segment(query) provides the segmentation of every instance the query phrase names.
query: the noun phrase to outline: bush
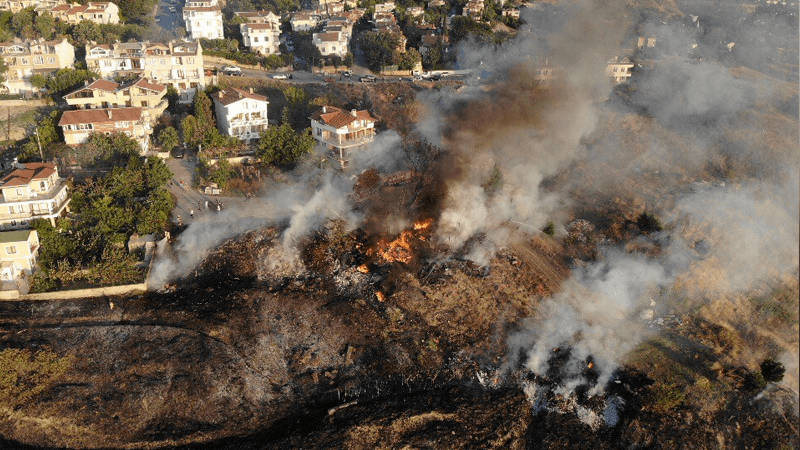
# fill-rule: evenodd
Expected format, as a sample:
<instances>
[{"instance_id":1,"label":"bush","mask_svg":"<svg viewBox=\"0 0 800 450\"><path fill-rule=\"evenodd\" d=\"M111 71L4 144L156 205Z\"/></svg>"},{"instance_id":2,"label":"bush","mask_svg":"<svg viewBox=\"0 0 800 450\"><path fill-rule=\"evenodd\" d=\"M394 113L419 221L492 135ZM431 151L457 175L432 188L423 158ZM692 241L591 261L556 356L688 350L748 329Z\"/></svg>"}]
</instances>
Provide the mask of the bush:
<instances>
[{"instance_id":1,"label":"bush","mask_svg":"<svg viewBox=\"0 0 800 450\"><path fill-rule=\"evenodd\" d=\"M744 377L742 387L745 391L750 392L758 392L765 388L767 384L767 382L764 378L761 372L755 372L747 371Z\"/></svg>"},{"instance_id":2,"label":"bush","mask_svg":"<svg viewBox=\"0 0 800 450\"><path fill-rule=\"evenodd\" d=\"M550 221L548 221L546 225L542 230L544 234L551 237L555 235L555 226L554 222Z\"/></svg>"},{"instance_id":3,"label":"bush","mask_svg":"<svg viewBox=\"0 0 800 450\"><path fill-rule=\"evenodd\" d=\"M664 413L671 410L681 404L685 398L684 394L681 388L675 384L669 383L663 383L659 382L651 389L653 407L657 412Z\"/></svg>"},{"instance_id":4,"label":"bush","mask_svg":"<svg viewBox=\"0 0 800 450\"><path fill-rule=\"evenodd\" d=\"M766 382L779 382L783 379L785 372L785 368L782 363L771 358L767 358L760 364L761 374L763 378Z\"/></svg>"},{"instance_id":5,"label":"bush","mask_svg":"<svg viewBox=\"0 0 800 450\"><path fill-rule=\"evenodd\" d=\"M658 232L663 230L663 227L659 219L654 215L650 213L645 211L638 217L636 223L639 228L643 233L647 234L651 232Z\"/></svg>"}]
</instances>

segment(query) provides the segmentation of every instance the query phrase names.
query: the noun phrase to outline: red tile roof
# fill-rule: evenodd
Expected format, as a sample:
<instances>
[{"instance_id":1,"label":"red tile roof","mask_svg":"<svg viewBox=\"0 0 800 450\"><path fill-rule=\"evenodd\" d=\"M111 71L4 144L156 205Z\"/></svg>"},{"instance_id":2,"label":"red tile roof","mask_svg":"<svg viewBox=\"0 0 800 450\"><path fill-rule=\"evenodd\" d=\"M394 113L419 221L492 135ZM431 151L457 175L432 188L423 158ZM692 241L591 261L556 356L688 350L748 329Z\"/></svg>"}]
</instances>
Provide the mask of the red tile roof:
<instances>
[{"instance_id":1,"label":"red tile roof","mask_svg":"<svg viewBox=\"0 0 800 450\"><path fill-rule=\"evenodd\" d=\"M0 188L4 188L22 186L26 186L33 180L42 179L46 179L56 171L55 165L50 163L28 163L22 165L25 167L16 169L4 177L0 182Z\"/></svg>"},{"instance_id":2,"label":"red tile roof","mask_svg":"<svg viewBox=\"0 0 800 450\"><path fill-rule=\"evenodd\" d=\"M217 101L226 106L242 99L247 98L262 101L267 101L266 97L235 88L229 88L213 94L212 98Z\"/></svg>"},{"instance_id":3,"label":"red tile roof","mask_svg":"<svg viewBox=\"0 0 800 450\"><path fill-rule=\"evenodd\" d=\"M336 128L342 128L357 120L365 120L374 122L375 120L367 110L361 110L355 111L355 115L352 113L336 107L330 106L324 106L325 111L324 113L322 108L312 114L311 119L316 120L326 125Z\"/></svg>"},{"instance_id":4,"label":"red tile roof","mask_svg":"<svg viewBox=\"0 0 800 450\"><path fill-rule=\"evenodd\" d=\"M61 126L67 125L82 124L114 123L120 121L124 121L135 122L141 120L142 108L137 107L129 107L125 108L96 109L82 110L73 110L64 112L58 125ZM111 112L111 117L108 116Z\"/></svg>"}]
</instances>

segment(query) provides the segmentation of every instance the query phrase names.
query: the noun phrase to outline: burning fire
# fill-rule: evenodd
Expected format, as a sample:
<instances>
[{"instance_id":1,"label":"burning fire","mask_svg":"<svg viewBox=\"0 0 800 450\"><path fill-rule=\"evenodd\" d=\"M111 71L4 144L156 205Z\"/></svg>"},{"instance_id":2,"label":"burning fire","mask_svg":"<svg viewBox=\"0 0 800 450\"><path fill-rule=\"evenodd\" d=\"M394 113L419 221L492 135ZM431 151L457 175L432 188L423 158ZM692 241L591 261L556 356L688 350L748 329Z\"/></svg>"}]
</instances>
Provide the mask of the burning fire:
<instances>
[{"instance_id":1,"label":"burning fire","mask_svg":"<svg viewBox=\"0 0 800 450\"><path fill-rule=\"evenodd\" d=\"M364 273L369 273L369 269L366 264L363 264L359 266L358 265L357 269L359 272Z\"/></svg>"},{"instance_id":2,"label":"burning fire","mask_svg":"<svg viewBox=\"0 0 800 450\"><path fill-rule=\"evenodd\" d=\"M380 302L384 302L385 298L385 296L382 292L378 291L377 290L375 294L377 299Z\"/></svg>"},{"instance_id":3,"label":"burning fire","mask_svg":"<svg viewBox=\"0 0 800 450\"><path fill-rule=\"evenodd\" d=\"M426 219L414 223L412 229L403 231L396 239L390 242L384 239L378 242L376 249L372 249L366 253L370 255L377 253L384 261L389 262L397 261L406 264L412 260L413 256L411 245L411 241L415 238L422 240L427 239L422 233L431 227L433 219Z\"/></svg>"}]
</instances>

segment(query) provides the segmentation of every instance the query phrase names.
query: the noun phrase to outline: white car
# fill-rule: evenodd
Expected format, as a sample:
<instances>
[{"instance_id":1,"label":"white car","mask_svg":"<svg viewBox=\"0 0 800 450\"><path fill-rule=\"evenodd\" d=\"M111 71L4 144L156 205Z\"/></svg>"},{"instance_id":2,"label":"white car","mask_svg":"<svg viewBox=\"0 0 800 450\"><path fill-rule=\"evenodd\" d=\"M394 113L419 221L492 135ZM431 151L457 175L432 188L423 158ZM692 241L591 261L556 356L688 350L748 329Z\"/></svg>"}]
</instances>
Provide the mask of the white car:
<instances>
[{"instance_id":1,"label":"white car","mask_svg":"<svg viewBox=\"0 0 800 450\"><path fill-rule=\"evenodd\" d=\"M279 80L284 80L288 79L287 75L283 74L276 74L272 76L272 79Z\"/></svg>"}]
</instances>

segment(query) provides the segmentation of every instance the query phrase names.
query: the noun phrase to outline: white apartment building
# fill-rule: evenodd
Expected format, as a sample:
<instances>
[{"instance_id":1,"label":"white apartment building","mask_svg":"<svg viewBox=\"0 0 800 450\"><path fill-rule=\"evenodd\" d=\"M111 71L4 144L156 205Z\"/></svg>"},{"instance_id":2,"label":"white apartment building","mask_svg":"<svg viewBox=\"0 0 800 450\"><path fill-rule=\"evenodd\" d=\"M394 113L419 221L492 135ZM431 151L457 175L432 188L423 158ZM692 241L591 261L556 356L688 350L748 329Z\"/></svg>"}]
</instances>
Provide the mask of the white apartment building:
<instances>
[{"instance_id":1,"label":"white apartment building","mask_svg":"<svg viewBox=\"0 0 800 450\"><path fill-rule=\"evenodd\" d=\"M625 57L621 59L617 56L608 61L605 73L606 76L612 78L613 82L616 84L626 83L632 75L631 69L633 69L634 65L629 58Z\"/></svg>"},{"instance_id":2,"label":"white apartment building","mask_svg":"<svg viewBox=\"0 0 800 450\"><path fill-rule=\"evenodd\" d=\"M212 98L214 102L218 126L222 133L238 138L246 142L251 142L260 138L260 132L268 128L268 119L267 115L268 103L267 98L249 91L233 88L229 88L213 94Z\"/></svg>"},{"instance_id":3,"label":"white apartment building","mask_svg":"<svg viewBox=\"0 0 800 450\"><path fill-rule=\"evenodd\" d=\"M2 84L9 94L24 94L38 91L28 81L33 74L49 75L61 69L74 67L75 55L74 47L65 38L61 40L45 41L34 41L23 43L14 42L0 43L0 55L7 66L6 79Z\"/></svg>"},{"instance_id":4,"label":"white apartment building","mask_svg":"<svg viewBox=\"0 0 800 450\"><path fill-rule=\"evenodd\" d=\"M267 55L280 54L279 46L280 44L280 27L270 23L246 23L240 25L240 29L243 39L244 46L263 55Z\"/></svg>"},{"instance_id":5,"label":"white apartment building","mask_svg":"<svg viewBox=\"0 0 800 450\"><path fill-rule=\"evenodd\" d=\"M290 24L293 31L298 32L302 32L309 31L316 27L320 23L321 19L319 15L309 12L299 12L292 15L290 19Z\"/></svg>"},{"instance_id":6,"label":"white apartment building","mask_svg":"<svg viewBox=\"0 0 800 450\"><path fill-rule=\"evenodd\" d=\"M183 9L183 17L188 38L196 40L200 38L215 39L224 39L222 12L217 0L187 0Z\"/></svg>"},{"instance_id":7,"label":"white apartment building","mask_svg":"<svg viewBox=\"0 0 800 450\"><path fill-rule=\"evenodd\" d=\"M65 212L70 212L68 207L70 200L67 187L64 179L59 177L57 169L52 163L28 163L26 164L17 164L15 168L0 180L0 190L2 194L0 201L0 230L11 230L29 228L31 220L38 219L48 219L55 227L55 219Z\"/></svg>"},{"instance_id":8,"label":"white apartment building","mask_svg":"<svg viewBox=\"0 0 800 450\"><path fill-rule=\"evenodd\" d=\"M348 111L332 106L324 106L312 114L311 119L312 133L319 146L336 158L343 169L347 166L349 153L353 151L364 150L373 141L375 134L374 126L376 121L367 110L354 110Z\"/></svg>"},{"instance_id":9,"label":"white apartment building","mask_svg":"<svg viewBox=\"0 0 800 450\"><path fill-rule=\"evenodd\" d=\"M11 11L9 12L16 13L28 7L34 7L37 13L47 11L60 4L64 4L64 0L0 0L0 10Z\"/></svg>"},{"instance_id":10,"label":"white apartment building","mask_svg":"<svg viewBox=\"0 0 800 450\"><path fill-rule=\"evenodd\" d=\"M88 69L100 74L104 79L112 79L117 75L139 75L164 85L171 86L179 92L179 103L192 103L196 89L206 87L202 48L199 42L175 41L167 43L134 42L109 44L86 44L86 64Z\"/></svg>"},{"instance_id":11,"label":"white apartment building","mask_svg":"<svg viewBox=\"0 0 800 450\"><path fill-rule=\"evenodd\" d=\"M312 37L314 45L319 49L320 53L324 56L338 56L343 58L347 54L349 42L345 35L341 32L323 32L321 33L314 33Z\"/></svg>"}]
</instances>

